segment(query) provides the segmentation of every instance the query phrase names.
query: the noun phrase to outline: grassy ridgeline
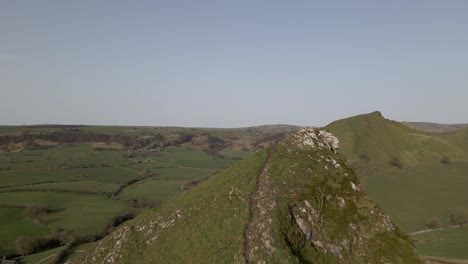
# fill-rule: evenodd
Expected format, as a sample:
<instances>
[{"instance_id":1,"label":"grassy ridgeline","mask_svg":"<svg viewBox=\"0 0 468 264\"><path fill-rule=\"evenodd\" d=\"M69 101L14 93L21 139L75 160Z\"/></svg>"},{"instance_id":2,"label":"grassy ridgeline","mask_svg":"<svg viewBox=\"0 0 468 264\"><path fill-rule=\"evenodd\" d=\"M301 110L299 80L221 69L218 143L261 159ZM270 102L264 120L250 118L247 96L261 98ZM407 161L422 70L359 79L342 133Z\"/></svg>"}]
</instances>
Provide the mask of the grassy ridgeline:
<instances>
[{"instance_id":1,"label":"grassy ridgeline","mask_svg":"<svg viewBox=\"0 0 468 264\"><path fill-rule=\"evenodd\" d=\"M123 263L133 262L144 263L243 263L252 251L254 260L264 260L268 263L378 263L383 261L398 263L421 263L407 237L389 222L388 218L379 207L361 192L357 178L352 170L347 168L343 157L326 148L301 148L293 141L287 141L281 145L270 147L269 153L262 151L236 164L170 201L124 224L86 253L71 259L71 263L89 263L102 262ZM259 221L257 226L247 225L252 221Z\"/></svg>"}]
</instances>

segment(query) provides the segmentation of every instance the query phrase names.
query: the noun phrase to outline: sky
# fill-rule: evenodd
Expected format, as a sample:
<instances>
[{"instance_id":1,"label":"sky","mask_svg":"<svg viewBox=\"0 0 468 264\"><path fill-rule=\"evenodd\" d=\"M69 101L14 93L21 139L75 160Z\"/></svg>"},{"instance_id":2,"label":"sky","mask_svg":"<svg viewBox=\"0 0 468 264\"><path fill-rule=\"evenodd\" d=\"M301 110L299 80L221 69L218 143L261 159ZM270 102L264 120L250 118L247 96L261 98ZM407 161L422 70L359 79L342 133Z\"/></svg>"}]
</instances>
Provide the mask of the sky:
<instances>
[{"instance_id":1,"label":"sky","mask_svg":"<svg viewBox=\"0 0 468 264\"><path fill-rule=\"evenodd\" d=\"M127 125L165 126L236 127L266 124L290 124L308 126L321 126L338 119L378 110L389 119L404 121L427 121L443 123L468 123L468 0L436 0L302 1L212 0L122 1L68 0L46 1L0 0L0 125L51 124Z\"/></svg>"}]
</instances>

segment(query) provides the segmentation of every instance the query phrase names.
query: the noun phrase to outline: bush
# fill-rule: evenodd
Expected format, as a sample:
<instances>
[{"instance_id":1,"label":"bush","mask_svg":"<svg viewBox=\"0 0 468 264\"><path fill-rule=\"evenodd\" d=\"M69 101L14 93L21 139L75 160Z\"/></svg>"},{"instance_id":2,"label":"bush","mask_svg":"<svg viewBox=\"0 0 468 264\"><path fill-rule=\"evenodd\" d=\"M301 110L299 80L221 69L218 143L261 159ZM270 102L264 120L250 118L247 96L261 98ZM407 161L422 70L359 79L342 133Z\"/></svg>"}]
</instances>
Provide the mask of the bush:
<instances>
[{"instance_id":1,"label":"bush","mask_svg":"<svg viewBox=\"0 0 468 264\"><path fill-rule=\"evenodd\" d=\"M361 153L359 157L361 160L369 162L367 161L370 161L370 158L368 154L366 153Z\"/></svg>"},{"instance_id":2,"label":"bush","mask_svg":"<svg viewBox=\"0 0 468 264\"><path fill-rule=\"evenodd\" d=\"M451 163L451 161L447 156L443 156L440 161L442 164L447 165Z\"/></svg>"},{"instance_id":3,"label":"bush","mask_svg":"<svg viewBox=\"0 0 468 264\"><path fill-rule=\"evenodd\" d=\"M467 223L468 223L468 210L464 208L457 208L457 209L453 211L450 215L450 219L453 224L462 226Z\"/></svg>"},{"instance_id":4,"label":"bush","mask_svg":"<svg viewBox=\"0 0 468 264\"><path fill-rule=\"evenodd\" d=\"M441 222L440 218L436 217L434 217L427 219L424 223L426 227L430 229L436 229L441 227L442 226L442 222Z\"/></svg>"},{"instance_id":5,"label":"bush","mask_svg":"<svg viewBox=\"0 0 468 264\"><path fill-rule=\"evenodd\" d=\"M403 167L401 160L397 157L393 157L390 161L389 164L398 168L402 169Z\"/></svg>"}]
</instances>

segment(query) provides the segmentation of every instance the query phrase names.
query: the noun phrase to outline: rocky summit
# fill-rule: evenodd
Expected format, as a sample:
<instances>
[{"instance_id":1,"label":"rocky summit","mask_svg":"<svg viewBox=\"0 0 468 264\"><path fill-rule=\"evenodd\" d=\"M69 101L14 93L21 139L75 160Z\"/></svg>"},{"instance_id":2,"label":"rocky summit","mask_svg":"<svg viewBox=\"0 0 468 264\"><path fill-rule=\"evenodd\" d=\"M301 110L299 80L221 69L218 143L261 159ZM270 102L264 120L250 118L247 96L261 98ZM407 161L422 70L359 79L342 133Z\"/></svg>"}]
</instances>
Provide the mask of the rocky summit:
<instances>
[{"instance_id":1,"label":"rocky summit","mask_svg":"<svg viewBox=\"0 0 468 264\"><path fill-rule=\"evenodd\" d=\"M69 261L69 263L373 263L422 263L408 237L395 226L379 205L368 198L361 188L355 173L347 165L346 159L338 153L339 141L334 135L324 130L305 128L285 136L283 140L232 166L194 188L183 193L174 199L123 224L85 253Z\"/></svg>"}]
</instances>

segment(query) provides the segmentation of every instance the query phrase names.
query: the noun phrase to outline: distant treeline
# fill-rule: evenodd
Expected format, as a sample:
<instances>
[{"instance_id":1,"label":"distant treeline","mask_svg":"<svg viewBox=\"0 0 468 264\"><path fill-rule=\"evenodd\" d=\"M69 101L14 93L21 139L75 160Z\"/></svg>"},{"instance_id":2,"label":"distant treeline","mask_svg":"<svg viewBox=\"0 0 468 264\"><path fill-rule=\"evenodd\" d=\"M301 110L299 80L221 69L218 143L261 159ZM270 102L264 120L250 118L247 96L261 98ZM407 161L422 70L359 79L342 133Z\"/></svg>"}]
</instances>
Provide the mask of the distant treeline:
<instances>
[{"instance_id":1,"label":"distant treeline","mask_svg":"<svg viewBox=\"0 0 468 264\"><path fill-rule=\"evenodd\" d=\"M85 132L73 130L63 130L61 131L56 131L48 133L24 133L17 135L6 135L0 136L0 145L24 143L29 146L34 146L38 140L56 142L60 144L66 144L90 142L117 143L129 148L130 147L144 147L152 144L160 147L169 145L172 142L162 135L141 136L129 135L114 135L91 132Z\"/></svg>"}]
</instances>

